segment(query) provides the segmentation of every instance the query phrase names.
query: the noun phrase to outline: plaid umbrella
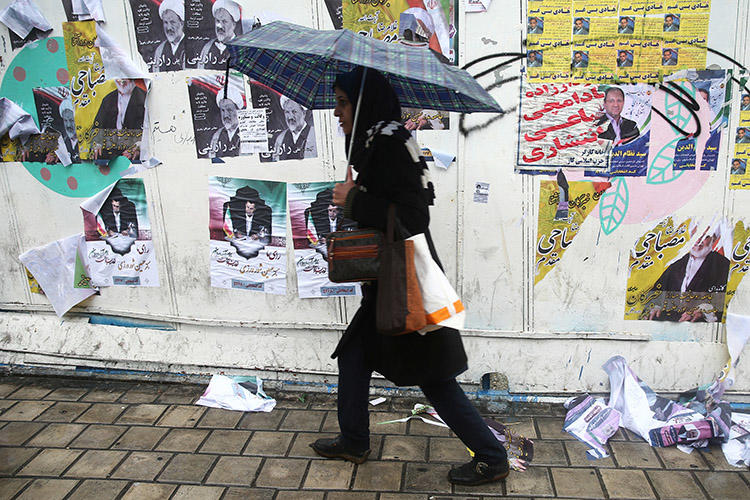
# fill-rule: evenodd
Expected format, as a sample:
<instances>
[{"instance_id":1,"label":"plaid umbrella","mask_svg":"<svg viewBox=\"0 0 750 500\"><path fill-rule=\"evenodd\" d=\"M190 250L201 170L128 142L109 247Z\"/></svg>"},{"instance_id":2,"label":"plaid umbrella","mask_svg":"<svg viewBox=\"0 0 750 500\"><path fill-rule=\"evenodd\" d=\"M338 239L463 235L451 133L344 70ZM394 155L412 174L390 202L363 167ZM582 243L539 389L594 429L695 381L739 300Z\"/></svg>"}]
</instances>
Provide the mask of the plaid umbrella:
<instances>
[{"instance_id":1,"label":"plaid umbrella","mask_svg":"<svg viewBox=\"0 0 750 500\"><path fill-rule=\"evenodd\" d=\"M501 108L489 94L466 71L440 61L431 50L386 42L356 34L349 30L318 30L280 21L276 21L240 36L228 43L231 66L310 109L332 109L336 105L333 85L336 75L351 70L357 65L380 70L393 86L402 106L460 112L502 112Z\"/></svg>"}]
</instances>

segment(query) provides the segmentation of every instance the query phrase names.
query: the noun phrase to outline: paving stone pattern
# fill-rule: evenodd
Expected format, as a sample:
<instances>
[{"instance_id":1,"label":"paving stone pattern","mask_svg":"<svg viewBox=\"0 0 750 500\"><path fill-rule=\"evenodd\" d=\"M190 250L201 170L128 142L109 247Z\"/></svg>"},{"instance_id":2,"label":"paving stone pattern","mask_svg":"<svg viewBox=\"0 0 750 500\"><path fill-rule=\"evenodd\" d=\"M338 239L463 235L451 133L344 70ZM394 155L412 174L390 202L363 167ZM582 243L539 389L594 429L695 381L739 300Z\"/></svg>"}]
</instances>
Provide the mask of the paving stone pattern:
<instances>
[{"instance_id":1,"label":"paving stone pattern","mask_svg":"<svg viewBox=\"0 0 750 500\"><path fill-rule=\"evenodd\" d=\"M334 394L277 392L277 407L271 413L241 413L192 405L205 388L196 385L12 376L0 376L0 499L67 499L90 500L122 499L409 500L485 499L506 496L515 498L750 499L750 470L728 466L719 447L686 455L674 448L654 449L630 432L620 430L609 442L610 457L592 462L585 458L586 446L561 431L564 409L556 405L511 405L502 415L483 412L535 441L535 458L527 472L512 472L507 482L471 487L452 486L445 476L452 465L470 460L466 449L450 431L418 421L379 425L385 421L406 416L414 403L425 400L397 396L371 409L372 453L363 465L319 458L308 446L315 438L335 436L338 431Z\"/></svg>"}]
</instances>

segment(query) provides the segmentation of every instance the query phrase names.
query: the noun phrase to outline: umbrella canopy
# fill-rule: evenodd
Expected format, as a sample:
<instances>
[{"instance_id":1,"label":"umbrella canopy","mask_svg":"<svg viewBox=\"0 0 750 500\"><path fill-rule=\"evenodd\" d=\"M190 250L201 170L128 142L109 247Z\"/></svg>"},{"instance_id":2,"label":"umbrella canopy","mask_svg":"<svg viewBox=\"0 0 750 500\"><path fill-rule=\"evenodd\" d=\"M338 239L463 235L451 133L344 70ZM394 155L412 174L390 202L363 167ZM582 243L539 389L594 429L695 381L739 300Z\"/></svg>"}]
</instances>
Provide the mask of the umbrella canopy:
<instances>
[{"instance_id":1,"label":"umbrella canopy","mask_svg":"<svg viewBox=\"0 0 750 500\"><path fill-rule=\"evenodd\" d=\"M388 79L403 106L458 112L502 112L501 106L466 71L440 61L431 50L386 42L356 34L349 30L318 30L280 21L276 21L235 38L228 44L231 66L310 109L332 109L336 105L333 84L337 74L349 71L358 66L377 69Z\"/></svg>"}]
</instances>

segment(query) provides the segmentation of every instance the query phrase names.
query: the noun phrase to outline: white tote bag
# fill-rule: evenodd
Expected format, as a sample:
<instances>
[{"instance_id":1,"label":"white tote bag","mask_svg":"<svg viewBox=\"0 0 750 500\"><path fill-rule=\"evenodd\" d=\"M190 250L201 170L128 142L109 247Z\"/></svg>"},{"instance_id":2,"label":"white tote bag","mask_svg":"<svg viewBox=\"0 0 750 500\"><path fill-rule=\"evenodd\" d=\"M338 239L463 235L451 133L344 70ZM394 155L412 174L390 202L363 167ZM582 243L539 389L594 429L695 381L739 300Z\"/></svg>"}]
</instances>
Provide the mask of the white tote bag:
<instances>
[{"instance_id":1,"label":"white tote bag","mask_svg":"<svg viewBox=\"0 0 750 500\"><path fill-rule=\"evenodd\" d=\"M414 262L418 281L420 286L426 318L427 326L418 331L421 335L445 326L459 330L464 327L465 317L464 307L458 295L443 272L432 257L424 233L420 233L407 239L414 242Z\"/></svg>"}]
</instances>

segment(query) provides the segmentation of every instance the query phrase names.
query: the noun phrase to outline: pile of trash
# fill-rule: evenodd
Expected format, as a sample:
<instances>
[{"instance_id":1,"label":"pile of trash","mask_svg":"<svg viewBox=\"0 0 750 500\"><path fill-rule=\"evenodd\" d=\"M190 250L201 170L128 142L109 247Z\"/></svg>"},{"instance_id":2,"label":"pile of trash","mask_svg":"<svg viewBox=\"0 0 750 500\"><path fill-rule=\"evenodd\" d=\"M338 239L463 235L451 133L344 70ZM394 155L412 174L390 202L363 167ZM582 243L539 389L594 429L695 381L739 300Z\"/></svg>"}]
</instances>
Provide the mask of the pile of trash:
<instances>
[{"instance_id":1,"label":"pile of trash","mask_svg":"<svg viewBox=\"0 0 750 500\"><path fill-rule=\"evenodd\" d=\"M564 404L568 410L562 429L591 447L587 452L588 459L604 458L608 456L605 446L608 440L621 426L640 436L655 448L675 445L688 454L695 449L708 447L712 443L721 443L727 461L734 466L750 466L750 414L732 411L730 403L722 399L725 391L734 384L736 367L742 350L750 336L750 316L728 314L726 322L729 359L716 380L709 384L680 394L676 401L659 396L646 384L638 378L622 356L613 356L602 366L610 380L610 396L608 401L585 394L570 399Z\"/></svg>"}]
</instances>

